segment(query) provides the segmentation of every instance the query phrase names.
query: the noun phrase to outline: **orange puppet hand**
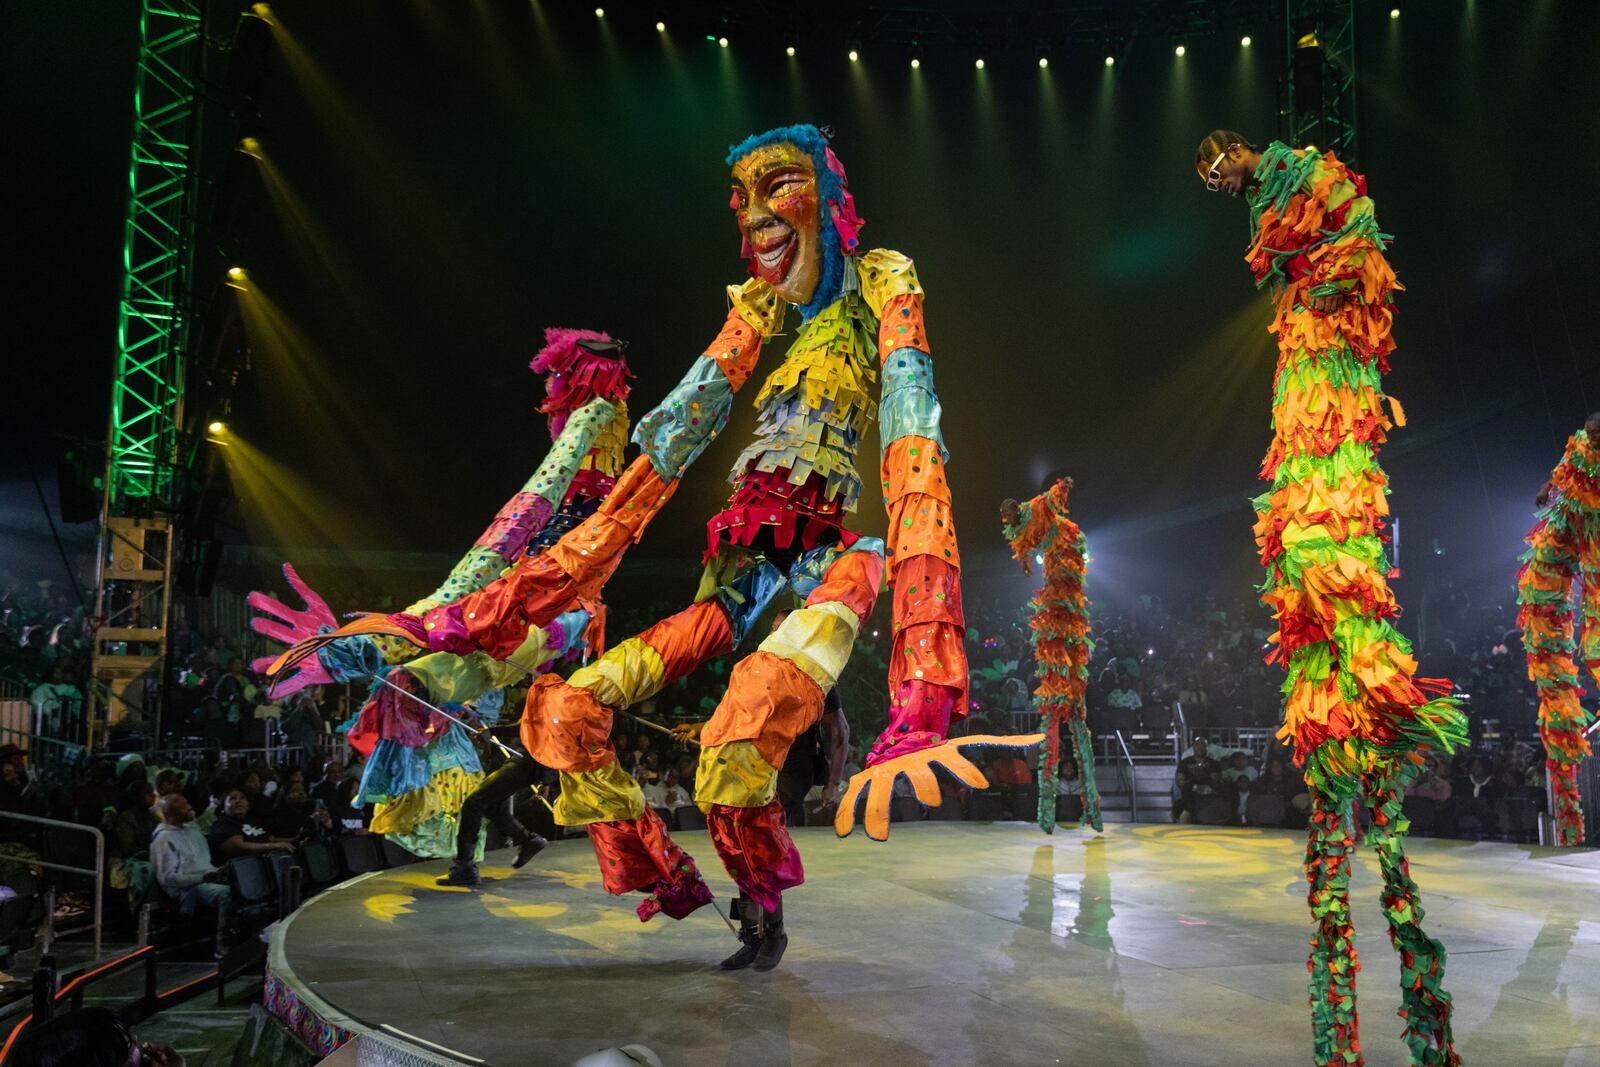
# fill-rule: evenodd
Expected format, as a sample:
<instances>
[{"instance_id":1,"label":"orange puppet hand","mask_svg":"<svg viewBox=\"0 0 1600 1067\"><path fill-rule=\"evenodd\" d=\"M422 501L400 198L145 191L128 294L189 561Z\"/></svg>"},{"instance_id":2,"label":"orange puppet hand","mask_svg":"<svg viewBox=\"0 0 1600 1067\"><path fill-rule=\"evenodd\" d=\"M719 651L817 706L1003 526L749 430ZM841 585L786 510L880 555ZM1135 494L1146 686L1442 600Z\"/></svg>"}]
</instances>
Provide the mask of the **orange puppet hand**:
<instances>
[{"instance_id":1,"label":"orange puppet hand","mask_svg":"<svg viewBox=\"0 0 1600 1067\"><path fill-rule=\"evenodd\" d=\"M888 838L890 804L897 778L904 773L914 788L916 798L925 806L936 807L943 801L934 768L939 765L969 788L983 789L989 784L983 773L959 751L967 746L994 746L1025 747L1035 745L1044 740L1043 734L1009 736L974 735L957 738L885 761L852 776L835 818L835 832L840 838L849 836L855 830L857 809L865 799L864 827L869 838L882 841Z\"/></svg>"}]
</instances>

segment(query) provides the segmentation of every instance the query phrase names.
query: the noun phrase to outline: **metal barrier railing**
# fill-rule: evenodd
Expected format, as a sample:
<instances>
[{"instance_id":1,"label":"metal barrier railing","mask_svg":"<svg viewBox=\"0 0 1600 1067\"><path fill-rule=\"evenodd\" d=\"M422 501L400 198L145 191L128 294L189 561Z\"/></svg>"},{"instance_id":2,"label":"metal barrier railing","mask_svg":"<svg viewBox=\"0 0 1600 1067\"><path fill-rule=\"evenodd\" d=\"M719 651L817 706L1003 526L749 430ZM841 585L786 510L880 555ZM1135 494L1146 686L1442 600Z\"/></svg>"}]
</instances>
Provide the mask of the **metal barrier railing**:
<instances>
[{"instance_id":1,"label":"metal barrier railing","mask_svg":"<svg viewBox=\"0 0 1600 1067\"><path fill-rule=\"evenodd\" d=\"M39 859L35 860L18 857L7 857L7 861L25 865L91 876L93 880L93 924L95 957L99 957L101 950L103 919L103 899L105 864L105 843L103 834L97 827L0 810L0 818L69 831L91 834L95 844L95 867L88 869ZM79 932L90 927L80 927L57 931L53 928L53 908L46 918L47 927L51 934L62 935Z\"/></svg>"},{"instance_id":2,"label":"metal barrier railing","mask_svg":"<svg viewBox=\"0 0 1600 1067\"><path fill-rule=\"evenodd\" d=\"M39 735L31 732L8 727L0 727L0 744L13 743L26 750L26 762L30 768L48 772L62 772L74 767L84 759L86 750L80 745Z\"/></svg>"},{"instance_id":3,"label":"metal barrier railing","mask_svg":"<svg viewBox=\"0 0 1600 1067\"><path fill-rule=\"evenodd\" d=\"M1138 782L1136 766L1131 752L1124 738L1121 730L1116 730L1115 736L1125 759L1130 807L1130 821L1134 823L1138 821L1137 786Z\"/></svg>"}]
</instances>

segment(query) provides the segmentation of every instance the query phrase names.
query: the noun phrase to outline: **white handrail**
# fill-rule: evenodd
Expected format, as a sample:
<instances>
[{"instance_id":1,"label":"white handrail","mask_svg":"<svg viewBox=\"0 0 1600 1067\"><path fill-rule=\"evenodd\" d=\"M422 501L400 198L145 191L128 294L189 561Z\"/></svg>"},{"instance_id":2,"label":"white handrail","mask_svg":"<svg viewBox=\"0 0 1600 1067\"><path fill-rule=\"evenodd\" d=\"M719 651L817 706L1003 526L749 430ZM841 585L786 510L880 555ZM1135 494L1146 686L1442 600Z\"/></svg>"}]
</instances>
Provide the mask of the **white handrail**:
<instances>
[{"instance_id":1,"label":"white handrail","mask_svg":"<svg viewBox=\"0 0 1600 1067\"><path fill-rule=\"evenodd\" d=\"M1114 731L1118 742L1122 750L1128 769L1130 812L1130 821L1137 824L1137 773L1133 757L1120 729Z\"/></svg>"}]
</instances>

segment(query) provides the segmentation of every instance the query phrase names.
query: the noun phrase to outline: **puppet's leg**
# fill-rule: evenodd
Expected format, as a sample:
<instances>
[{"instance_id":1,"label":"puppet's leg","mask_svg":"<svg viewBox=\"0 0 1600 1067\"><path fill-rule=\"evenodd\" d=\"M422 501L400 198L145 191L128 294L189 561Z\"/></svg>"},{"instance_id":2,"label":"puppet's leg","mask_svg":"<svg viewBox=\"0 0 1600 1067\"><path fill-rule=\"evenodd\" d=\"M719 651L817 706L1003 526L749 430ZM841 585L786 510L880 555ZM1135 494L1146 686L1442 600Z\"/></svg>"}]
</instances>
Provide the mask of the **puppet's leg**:
<instances>
[{"instance_id":1,"label":"puppet's leg","mask_svg":"<svg viewBox=\"0 0 1600 1067\"><path fill-rule=\"evenodd\" d=\"M1309 961L1311 979L1309 989L1314 1032L1314 1062L1320 1067L1361 1063L1355 981L1359 968L1349 900L1349 885L1353 839L1350 789L1308 780L1312 804L1305 863L1309 903L1316 926Z\"/></svg>"},{"instance_id":2,"label":"puppet's leg","mask_svg":"<svg viewBox=\"0 0 1600 1067\"><path fill-rule=\"evenodd\" d=\"M737 648L751 622L762 613L782 586L782 575L761 557L736 549L725 548L705 569L695 604L606 650L597 661L574 672L569 681L570 687L589 691L597 703L623 710L653 696L668 684L693 672L708 660Z\"/></svg>"},{"instance_id":3,"label":"puppet's leg","mask_svg":"<svg viewBox=\"0 0 1600 1067\"><path fill-rule=\"evenodd\" d=\"M821 718L824 695L838 682L861 624L871 613L883 573L882 542L864 537L842 552L836 544L805 553L790 570L790 581L805 603L732 670L726 694L701 734L702 747L696 782L696 801L705 812L713 843L741 893L735 907L741 918L743 947L723 964L729 968L753 965L764 970L776 966L786 945L781 892L804 882L804 871L776 794L778 776L792 742Z\"/></svg>"},{"instance_id":4,"label":"puppet's leg","mask_svg":"<svg viewBox=\"0 0 1600 1067\"><path fill-rule=\"evenodd\" d=\"M560 772L560 795L553 810L557 824L587 828L607 892L617 895L640 890L649 894L636 910L642 922L659 912L681 919L713 898L691 857L672 841L660 819L645 803L640 785L619 765L610 740L612 712L585 689L573 687L554 674L538 677L530 689L522 720L522 741L535 761Z\"/></svg>"},{"instance_id":5,"label":"puppet's leg","mask_svg":"<svg viewBox=\"0 0 1600 1067\"><path fill-rule=\"evenodd\" d=\"M1446 953L1441 943L1424 933L1421 924L1424 914L1417 885L1411 878L1403 840L1409 825L1402 811L1403 789L1392 776L1364 775L1364 795L1370 825L1364 842L1376 850L1384 880L1382 906L1388 922L1391 941L1401 957L1402 1016L1412 1064L1430 1067L1453 1067L1461 1062L1453 1047L1451 1027L1452 1001L1443 987Z\"/></svg>"}]
</instances>

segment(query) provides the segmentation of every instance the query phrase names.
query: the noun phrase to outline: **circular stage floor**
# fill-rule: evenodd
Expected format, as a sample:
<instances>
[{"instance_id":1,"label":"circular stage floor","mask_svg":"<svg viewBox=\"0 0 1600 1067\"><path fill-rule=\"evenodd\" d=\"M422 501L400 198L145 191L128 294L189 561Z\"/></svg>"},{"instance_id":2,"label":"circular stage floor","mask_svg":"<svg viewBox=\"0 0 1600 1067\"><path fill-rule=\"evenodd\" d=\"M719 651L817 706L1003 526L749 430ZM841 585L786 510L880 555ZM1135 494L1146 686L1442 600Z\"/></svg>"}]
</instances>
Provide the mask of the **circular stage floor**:
<instances>
[{"instance_id":1,"label":"circular stage floor","mask_svg":"<svg viewBox=\"0 0 1600 1067\"><path fill-rule=\"evenodd\" d=\"M710 907L684 920L636 921L634 902L605 895L586 839L555 843L521 872L507 868L508 853L492 854L478 889L440 889L432 882L447 864L429 863L367 875L311 900L280 927L273 941L270 977L326 1022L357 1032L389 1027L495 1065L566 1064L600 1048L643 1043L667 1065L953 1064L1282 1066L1310 1062L1305 956L1310 929L1300 869L1303 836L1293 831L1117 824L1101 835L1073 828L1049 837L1024 824L896 823L887 844L813 828L797 832L809 882L786 896L789 953L774 973L722 973L714 966L736 943ZM1600 853L1416 838L1410 846L1431 932L1447 944L1458 1048L1469 1065L1600 1065ZM1368 1064L1402 1064L1397 965L1378 906L1379 874L1365 855L1353 883L1363 968L1359 988ZM732 889L703 832L674 835L697 858L724 907Z\"/></svg>"}]
</instances>

